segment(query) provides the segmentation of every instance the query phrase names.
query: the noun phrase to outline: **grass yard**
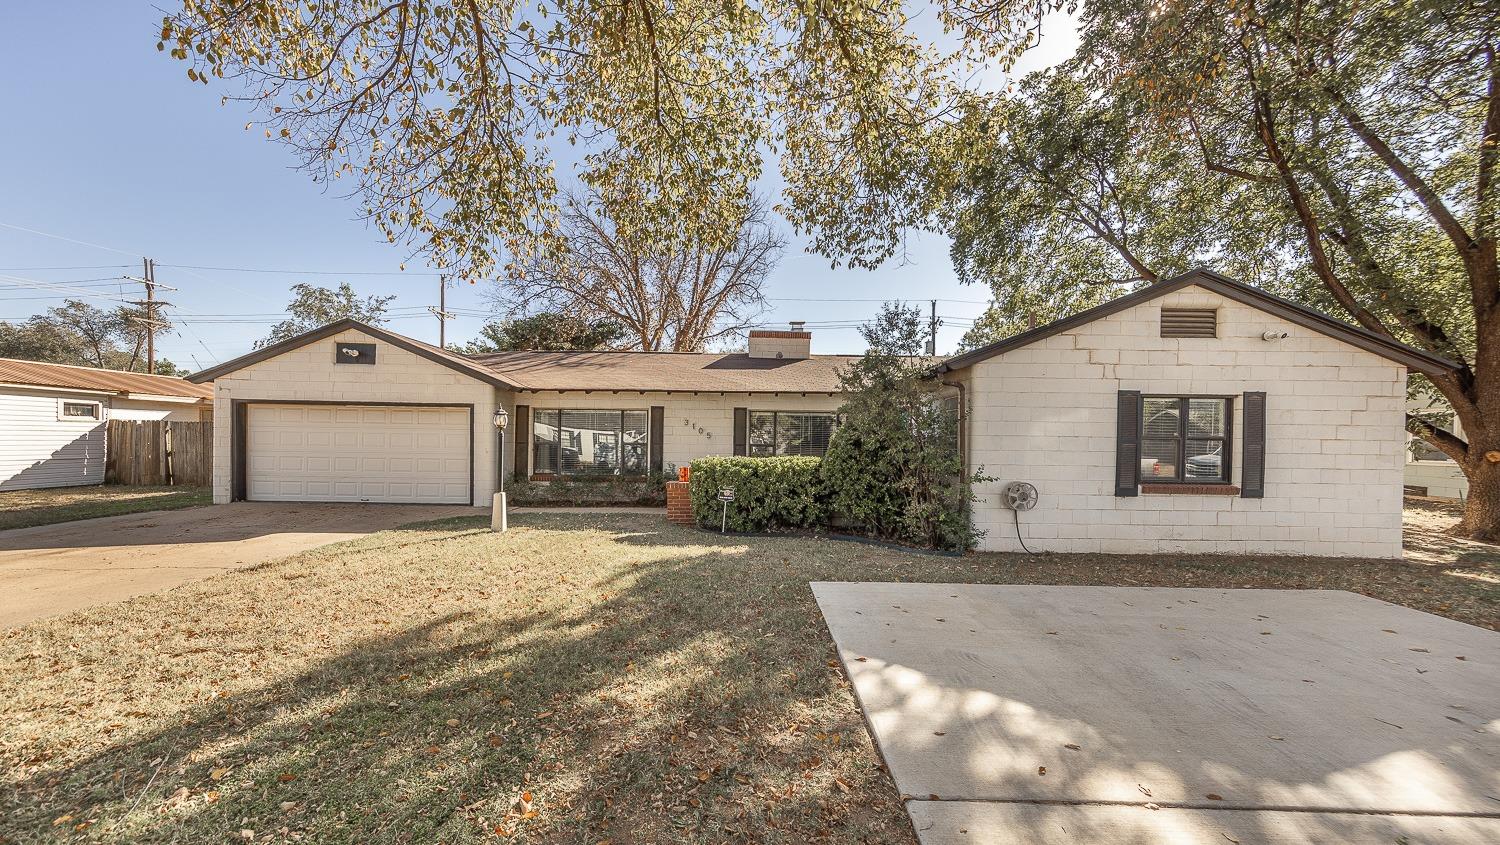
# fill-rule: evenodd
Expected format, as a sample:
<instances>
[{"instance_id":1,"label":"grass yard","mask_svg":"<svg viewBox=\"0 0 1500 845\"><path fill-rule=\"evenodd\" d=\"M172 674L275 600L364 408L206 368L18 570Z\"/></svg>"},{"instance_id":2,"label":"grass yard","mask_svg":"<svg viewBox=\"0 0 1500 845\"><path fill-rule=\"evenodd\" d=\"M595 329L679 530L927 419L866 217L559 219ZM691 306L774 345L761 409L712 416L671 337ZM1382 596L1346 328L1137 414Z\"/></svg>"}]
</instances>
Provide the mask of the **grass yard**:
<instances>
[{"instance_id":1,"label":"grass yard","mask_svg":"<svg viewBox=\"0 0 1500 845\"><path fill-rule=\"evenodd\" d=\"M27 527L148 511L176 509L211 504L211 493L207 488L103 485L84 487L67 487L0 492L0 530Z\"/></svg>"},{"instance_id":2,"label":"grass yard","mask_svg":"<svg viewBox=\"0 0 1500 845\"><path fill-rule=\"evenodd\" d=\"M0 778L0 836L15 841L260 842L795 843L914 843L901 802L875 753L806 582L819 579L1348 589L1490 628L1500 628L1500 580L1494 559L1428 563L1295 559L970 556L959 560L818 539L722 538L639 514L516 514L510 534L496 537L474 518L407 527L149 596L0 633Z\"/></svg>"}]
</instances>

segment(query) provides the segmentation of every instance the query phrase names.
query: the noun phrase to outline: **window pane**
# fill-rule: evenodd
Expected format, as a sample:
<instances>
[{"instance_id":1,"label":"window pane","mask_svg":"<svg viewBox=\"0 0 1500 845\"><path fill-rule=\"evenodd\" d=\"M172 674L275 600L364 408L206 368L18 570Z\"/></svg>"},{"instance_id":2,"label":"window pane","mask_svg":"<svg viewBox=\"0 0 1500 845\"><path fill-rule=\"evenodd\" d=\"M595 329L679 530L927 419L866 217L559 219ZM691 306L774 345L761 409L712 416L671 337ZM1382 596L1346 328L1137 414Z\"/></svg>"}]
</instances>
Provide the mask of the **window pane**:
<instances>
[{"instance_id":1,"label":"window pane","mask_svg":"<svg viewBox=\"0 0 1500 845\"><path fill-rule=\"evenodd\" d=\"M1140 476L1143 482L1149 482L1153 480L1173 480L1179 478L1177 464L1178 443L1176 439L1164 439L1146 438L1142 443Z\"/></svg>"},{"instance_id":2,"label":"window pane","mask_svg":"<svg viewBox=\"0 0 1500 845\"><path fill-rule=\"evenodd\" d=\"M96 410L98 406L92 403L79 403L65 402L63 405L63 416L68 417L72 417L93 419L97 418L97 414Z\"/></svg>"},{"instance_id":3,"label":"window pane","mask_svg":"<svg viewBox=\"0 0 1500 845\"><path fill-rule=\"evenodd\" d=\"M566 475L606 475L618 473L621 459L620 438L621 411L568 411L561 412L561 472Z\"/></svg>"},{"instance_id":4,"label":"window pane","mask_svg":"<svg viewBox=\"0 0 1500 845\"><path fill-rule=\"evenodd\" d=\"M821 456L825 453L833 432L835 417L831 414L801 413L782 413L777 414L777 455Z\"/></svg>"},{"instance_id":5,"label":"window pane","mask_svg":"<svg viewBox=\"0 0 1500 845\"><path fill-rule=\"evenodd\" d=\"M1188 437L1223 437L1225 432L1225 401L1221 399L1188 399Z\"/></svg>"},{"instance_id":6,"label":"window pane","mask_svg":"<svg viewBox=\"0 0 1500 845\"><path fill-rule=\"evenodd\" d=\"M767 456L775 454L775 414L770 412L753 412L749 414L748 427L748 454L752 456Z\"/></svg>"},{"instance_id":7,"label":"window pane","mask_svg":"<svg viewBox=\"0 0 1500 845\"><path fill-rule=\"evenodd\" d=\"M623 413L622 447L623 451L621 474L632 475L644 475L647 470L648 426L648 414L644 411L628 411Z\"/></svg>"},{"instance_id":8,"label":"window pane","mask_svg":"<svg viewBox=\"0 0 1500 845\"><path fill-rule=\"evenodd\" d=\"M557 470L558 455L557 438L558 412L554 410L536 410L533 414L533 472L540 474L555 474Z\"/></svg>"},{"instance_id":9,"label":"window pane","mask_svg":"<svg viewBox=\"0 0 1500 845\"><path fill-rule=\"evenodd\" d=\"M1148 438L1160 438L1175 437L1179 435L1179 400L1172 398L1144 398L1143 428L1144 436Z\"/></svg>"},{"instance_id":10,"label":"window pane","mask_svg":"<svg viewBox=\"0 0 1500 845\"><path fill-rule=\"evenodd\" d=\"M1218 440L1200 440L1188 439L1185 462L1186 480L1224 480L1224 454L1225 442Z\"/></svg>"}]
</instances>

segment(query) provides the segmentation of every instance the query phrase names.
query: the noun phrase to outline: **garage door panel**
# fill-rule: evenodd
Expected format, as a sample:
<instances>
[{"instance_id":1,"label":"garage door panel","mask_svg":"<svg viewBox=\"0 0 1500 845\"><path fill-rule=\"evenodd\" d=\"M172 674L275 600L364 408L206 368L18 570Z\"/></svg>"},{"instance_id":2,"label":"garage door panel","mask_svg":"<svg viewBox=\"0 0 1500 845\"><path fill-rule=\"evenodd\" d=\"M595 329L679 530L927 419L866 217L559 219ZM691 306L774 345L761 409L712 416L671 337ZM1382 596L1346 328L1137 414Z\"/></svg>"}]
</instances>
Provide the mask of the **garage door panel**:
<instances>
[{"instance_id":1,"label":"garage door panel","mask_svg":"<svg viewBox=\"0 0 1500 845\"><path fill-rule=\"evenodd\" d=\"M273 501L348 501L442 503L468 503L470 499L470 417L468 409L436 409L364 407L250 405L247 443L247 497Z\"/></svg>"}]
</instances>

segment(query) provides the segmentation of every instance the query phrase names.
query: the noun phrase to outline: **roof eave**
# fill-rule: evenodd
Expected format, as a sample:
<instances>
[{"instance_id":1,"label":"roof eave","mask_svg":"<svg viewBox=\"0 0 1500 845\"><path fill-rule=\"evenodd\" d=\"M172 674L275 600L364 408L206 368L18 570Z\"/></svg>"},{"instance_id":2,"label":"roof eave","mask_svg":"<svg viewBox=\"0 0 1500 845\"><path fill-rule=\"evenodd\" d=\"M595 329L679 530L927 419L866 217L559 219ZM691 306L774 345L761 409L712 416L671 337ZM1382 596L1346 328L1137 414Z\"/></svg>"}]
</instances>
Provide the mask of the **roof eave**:
<instances>
[{"instance_id":1,"label":"roof eave","mask_svg":"<svg viewBox=\"0 0 1500 845\"><path fill-rule=\"evenodd\" d=\"M402 335L352 319L344 319L318 328L187 376L185 380L197 383L212 381L225 375L348 330L356 330L389 343L435 363L497 387L516 390L515 385L479 363L457 358L451 358Z\"/></svg>"},{"instance_id":2,"label":"roof eave","mask_svg":"<svg viewBox=\"0 0 1500 845\"><path fill-rule=\"evenodd\" d=\"M1034 328L945 361L931 370L935 374L948 373L1091 322L1185 287L1199 285L1234 300L1405 365L1408 369L1431 375L1440 375L1457 369L1457 364L1441 357L1409 346L1337 320L1325 314L1205 269L1195 269L1054 322Z\"/></svg>"}]
</instances>

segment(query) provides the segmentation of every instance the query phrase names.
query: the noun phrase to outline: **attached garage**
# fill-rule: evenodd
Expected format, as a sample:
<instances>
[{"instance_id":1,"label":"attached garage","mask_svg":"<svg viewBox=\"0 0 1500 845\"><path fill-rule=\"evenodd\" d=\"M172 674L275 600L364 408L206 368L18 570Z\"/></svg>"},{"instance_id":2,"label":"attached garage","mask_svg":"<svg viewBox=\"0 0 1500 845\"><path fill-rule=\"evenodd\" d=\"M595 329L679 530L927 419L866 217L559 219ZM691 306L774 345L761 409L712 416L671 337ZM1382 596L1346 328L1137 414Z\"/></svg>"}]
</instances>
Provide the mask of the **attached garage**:
<instances>
[{"instance_id":1,"label":"attached garage","mask_svg":"<svg viewBox=\"0 0 1500 845\"><path fill-rule=\"evenodd\" d=\"M442 504L468 504L472 497L472 407L467 405L429 406L262 403L249 402L244 406L245 497L257 501L364 502Z\"/></svg>"}]
</instances>

